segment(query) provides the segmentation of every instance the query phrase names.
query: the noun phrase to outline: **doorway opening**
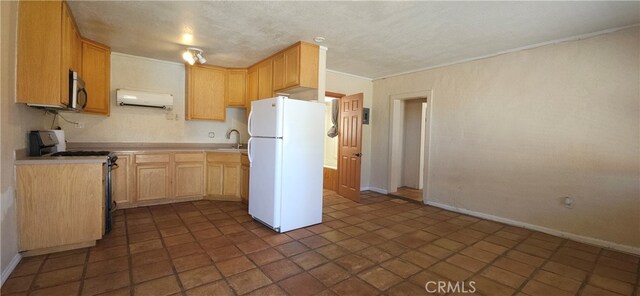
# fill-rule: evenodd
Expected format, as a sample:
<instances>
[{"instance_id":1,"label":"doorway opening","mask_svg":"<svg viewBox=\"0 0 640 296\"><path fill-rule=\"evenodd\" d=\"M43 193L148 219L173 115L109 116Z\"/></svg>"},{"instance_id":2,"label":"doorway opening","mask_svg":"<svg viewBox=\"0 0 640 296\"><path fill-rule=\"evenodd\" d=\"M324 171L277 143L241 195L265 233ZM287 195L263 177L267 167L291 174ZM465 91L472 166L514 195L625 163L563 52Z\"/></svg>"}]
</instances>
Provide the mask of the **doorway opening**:
<instances>
[{"instance_id":1,"label":"doorway opening","mask_svg":"<svg viewBox=\"0 0 640 296\"><path fill-rule=\"evenodd\" d=\"M362 143L362 133L363 103L364 97L363 93L351 95L346 95L330 92L326 92L325 101L329 103L326 115L327 123L326 129L328 138L325 139L325 149L324 188L328 190L334 190L337 194L357 202L359 202L360 198Z\"/></svg>"},{"instance_id":2,"label":"doorway opening","mask_svg":"<svg viewBox=\"0 0 640 296\"><path fill-rule=\"evenodd\" d=\"M389 195L424 203L425 201L425 191L427 177L429 137L429 124L430 116L429 101L431 94L430 91L392 96L391 105L392 114L390 134L389 165Z\"/></svg>"},{"instance_id":3,"label":"doorway opening","mask_svg":"<svg viewBox=\"0 0 640 296\"><path fill-rule=\"evenodd\" d=\"M344 94L326 91L324 101L326 105L325 120L325 132L324 155L323 182L323 189L330 190L336 192L338 191L338 136L331 137L327 135L333 126L332 117L332 110L333 104L339 104L339 100L346 95Z\"/></svg>"}]
</instances>

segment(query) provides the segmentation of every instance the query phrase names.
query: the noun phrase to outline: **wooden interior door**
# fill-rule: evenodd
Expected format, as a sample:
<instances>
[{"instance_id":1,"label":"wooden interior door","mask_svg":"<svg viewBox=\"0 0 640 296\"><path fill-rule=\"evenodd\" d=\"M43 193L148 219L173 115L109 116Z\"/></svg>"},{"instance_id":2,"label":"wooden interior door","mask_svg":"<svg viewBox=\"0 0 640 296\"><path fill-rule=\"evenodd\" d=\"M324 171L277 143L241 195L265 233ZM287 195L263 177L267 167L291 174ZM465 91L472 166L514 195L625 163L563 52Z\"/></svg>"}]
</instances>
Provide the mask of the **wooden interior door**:
<instances>
[{"instance_id":1,"label":"wooden interior door","mask_svg":"<svg viewBox=\"0 0 640 296\"><path fill-rule=\"evenodd\" d=\"M362 144L362 124L363 102L363 93L347 96L340 98L338 154L338 177L339 181L338 188L338 194L355 201L360 201L360 187Z\"/></svg>"}]
</instances>

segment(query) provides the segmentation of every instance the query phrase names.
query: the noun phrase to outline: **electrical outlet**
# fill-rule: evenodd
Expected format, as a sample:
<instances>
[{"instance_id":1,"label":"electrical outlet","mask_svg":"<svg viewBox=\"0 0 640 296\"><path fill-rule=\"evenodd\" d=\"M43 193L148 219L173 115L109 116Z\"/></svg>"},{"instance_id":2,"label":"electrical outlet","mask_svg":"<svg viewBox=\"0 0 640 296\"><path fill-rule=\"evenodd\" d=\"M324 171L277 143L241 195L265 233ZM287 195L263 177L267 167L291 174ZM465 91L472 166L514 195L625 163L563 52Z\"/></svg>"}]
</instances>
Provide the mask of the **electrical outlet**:
<instances>
[{"instance_id":1,"label":"electrical outlet","mask_svg":"<svg viewBox=\"0 0 640 296\"><path fill-rule=\"evenodd\" d=\"M84 128L85 126L83 122L76 122L75 124L75 128Z\"/></svg>"}]
</instances>

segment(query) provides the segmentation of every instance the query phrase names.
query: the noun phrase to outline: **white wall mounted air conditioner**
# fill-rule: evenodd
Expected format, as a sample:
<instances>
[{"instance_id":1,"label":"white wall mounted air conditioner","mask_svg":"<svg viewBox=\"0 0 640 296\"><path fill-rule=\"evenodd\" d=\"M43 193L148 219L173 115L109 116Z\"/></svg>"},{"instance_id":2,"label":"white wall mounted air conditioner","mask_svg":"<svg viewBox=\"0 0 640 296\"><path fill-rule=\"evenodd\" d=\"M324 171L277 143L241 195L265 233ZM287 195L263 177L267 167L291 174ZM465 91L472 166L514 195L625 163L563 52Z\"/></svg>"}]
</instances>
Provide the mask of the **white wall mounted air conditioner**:
<instances>
[{"instance_id":1,"label":"white wall mounted air conditioner","mask_svg":"<svg viewBox=\"0 0 640 296\"><path fill-rule=\"evenodd\" d=\"M173 108L173 96L170 94L165 94L148 92L128 90L122 89L117 89L116 94L117 99L116 101L117 105L122 106L132 106L149 107L165 109L169 109L169 110Z\"/></svg>"}]
</instances>

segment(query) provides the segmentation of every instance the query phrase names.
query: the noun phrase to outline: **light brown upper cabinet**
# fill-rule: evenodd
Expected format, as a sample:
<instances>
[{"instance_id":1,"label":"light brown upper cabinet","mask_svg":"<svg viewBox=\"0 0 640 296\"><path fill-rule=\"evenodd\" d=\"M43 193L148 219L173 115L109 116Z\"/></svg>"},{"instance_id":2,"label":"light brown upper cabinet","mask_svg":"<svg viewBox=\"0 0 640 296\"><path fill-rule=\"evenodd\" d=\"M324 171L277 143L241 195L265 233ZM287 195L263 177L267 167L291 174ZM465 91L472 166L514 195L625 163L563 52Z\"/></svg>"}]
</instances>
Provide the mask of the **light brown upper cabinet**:
<instances>
[{"instance_id":1,"label":"light brown upper cabinet","mask_svg":"<svg viewBox=\"0 0 640 296\"><path fill-rule=\"evenodd\" d=\"M66 3L61 1L19 1L18 22L17 81L17 103L23 103L53 106L64 106L68 104L69 92L69 70L81 72L81 46L80 35L71 13Z\"/></svg>"},{"instance_id":2,"label":"light brown upper cabinet","mask_svg":"<svg viewBox=\"0 0 640 296\"><path fill-rule=\"evenodd\" d=\"M83 38L82 43L82 77L85 82L87 94L87 104L84 110L85 113L92 113L96 114L109 115L110 111L110 48L104 45Z\"/></svg>"},{"instance_id":3,"label":"light brown upper cabinet","mask_svg":"<svg viewBox=\"0 0 640 296\"><path fill-rule=\"evenodd\" d=\"M297 87L310 88L318 88L319 54L319 46L303 42L299 42L273 56L273 91L285 90Z\"/></svg>"},{"instance_id":4,"label":"light brown upper cabinet","mask_svg":"<svg viewBox=\"0 0 640 296\"><path fill-rule=\"evenodd\" d=\"M76 24L66 2L63 2L62 17L63 18L62 23L63 27L62 38L63 39L62 46L62 70L63 82L62 86L63 90L63 95L60 101L65 104L68 102L69 92L68 86L69 84L69 76L68 71L71 70L78 72L82 78L81 62L82 46L80 34ZM68 79L64 79L65 76Z\"/></svg>"},{"instance_id":5,"label":"light brown upper cabinet","mask_svg":"<svg viewBox=\"0 0 640 296\"><path fill-rule=\"evenodd\" d=\"M283 89L285 84L285 79L284 75L285 71L285 57L284 52L282 52L277 54L272 58L273 60L273 88L276 89Z\"/></svg>"},{"instance_id":6,"label":"light brown upper cabinet","mask_svg":"<svg viewBox=\"0 0 640 296\"><path fill-rule=\"evenodd\" d=\"M186 84L187 93L186 100L186 120L206 120L225 121L225 101L226 69L218 67L205 65L194 65L192 66L186 66L186 71L187 75Z\"/></svg>"},{"instance_id":7,"label":"light brown upper cabinet","mask_svg":"<svg viewBox=\"0 0 640 296\"><path fill-rule=\"evenodd\" d=\"M266 59L259 63L254 65L248 69L247 78L247 91L246 110L248 116L251 110L251 102L260 99L269 98L273 96L272 79L273 64L272 59Z\"/></svg>"},{"instance_id":8,"label":"light brown upper cabinet","mask_svg":"<svg viewBox=\"0 0 640 296\"><path fill-rule=\"evenodd\" d=\"M226 105L232 107L245 107L247 94L247 69L227 69L227 80L225 100L226 100Z\"/></svg>"},{"instance_id":9,"label":"light brown upper cabinet","mask_svg":"<svg viewBox=\"0 0 640 296\"><path fill-rule=\"evenodd\" d=\"M269 98L273 96L272 75L273 66L272 59L267 59L257 64L258 78L258 95L257 99Z\"/></svg>"},{"instance_id":10,"label":"light brown upper cabinet","mask_svg":"<svg viewBox=\"0 0 640 296\"><path fill-rule=\"evenodd\" d=\"M251 103L258 99L258 69L256 65L248 69L247 80L247 89L246 112L248 116L251 110Z\"/></svg>"}]
</instances>

